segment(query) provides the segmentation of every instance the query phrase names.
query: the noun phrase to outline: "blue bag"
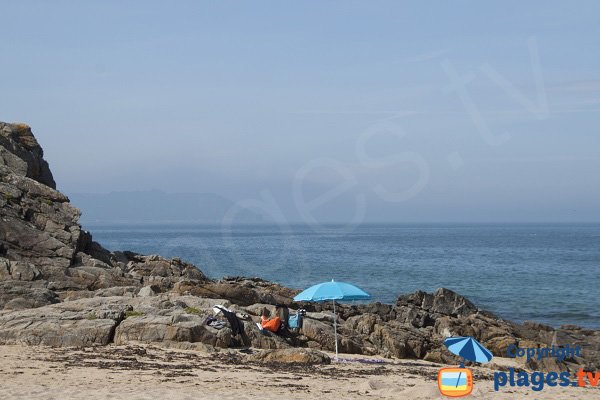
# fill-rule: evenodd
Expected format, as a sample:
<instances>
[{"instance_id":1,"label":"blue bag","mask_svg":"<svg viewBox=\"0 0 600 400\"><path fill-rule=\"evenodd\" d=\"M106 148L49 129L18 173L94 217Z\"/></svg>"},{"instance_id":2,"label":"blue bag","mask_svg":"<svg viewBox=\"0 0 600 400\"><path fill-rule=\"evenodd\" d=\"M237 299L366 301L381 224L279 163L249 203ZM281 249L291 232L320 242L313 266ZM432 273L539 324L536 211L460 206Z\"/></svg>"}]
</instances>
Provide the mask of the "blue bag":
<instances>
[{"instance_id":1,"label":"blue bag","mask_svg":"<svg viewBox=\"0 0 600 400\"><path fill-rule=\"evenodd\" d=\"M288 328L291 329L296 329L300 328L301 324L301 314L298 313L294 315L290 315L288 318Z\"/></svg>"}]
</instances>

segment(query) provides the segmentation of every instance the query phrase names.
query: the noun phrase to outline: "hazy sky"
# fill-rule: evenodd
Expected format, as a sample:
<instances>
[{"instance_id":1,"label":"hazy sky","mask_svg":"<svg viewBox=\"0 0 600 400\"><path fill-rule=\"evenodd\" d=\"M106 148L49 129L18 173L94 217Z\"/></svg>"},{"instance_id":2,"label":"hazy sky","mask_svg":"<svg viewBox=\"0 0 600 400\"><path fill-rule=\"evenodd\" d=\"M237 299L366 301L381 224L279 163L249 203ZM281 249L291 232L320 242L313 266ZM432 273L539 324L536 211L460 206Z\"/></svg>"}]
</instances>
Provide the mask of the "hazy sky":
<instances>
[{"instance_id":1,"label":"hazy sky","mask_svg":"<svg viewBox=\"0 0 600 400\"><path fill-rule=\"evenodd\" d=\"M43 146L60 189L67 193L158 189L170 192L213 192L264 210L272 217L292 221L600 221L600 2L492 2L302 1L176 1L0 1L2 25L0 77L0 120L28 122Z\"/></svg>"}]
</instances>

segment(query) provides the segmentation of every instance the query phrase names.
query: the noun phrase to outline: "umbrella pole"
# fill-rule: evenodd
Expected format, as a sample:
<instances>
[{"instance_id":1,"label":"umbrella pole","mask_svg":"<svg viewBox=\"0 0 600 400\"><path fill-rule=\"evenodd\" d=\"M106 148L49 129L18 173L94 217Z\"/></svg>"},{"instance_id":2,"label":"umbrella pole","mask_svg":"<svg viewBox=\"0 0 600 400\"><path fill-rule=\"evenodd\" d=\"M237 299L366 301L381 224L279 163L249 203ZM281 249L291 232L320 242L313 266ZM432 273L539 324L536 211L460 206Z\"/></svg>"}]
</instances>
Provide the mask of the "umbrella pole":
<instances>
[{"instance_id":1,"label":"umbrella pole","mask_svg":"<svg viewBox=\"0 0 600 400\"><path fill-rule=\"evenodd\" d=\"M332 300L333 304L334 318L334 325L335 343L335 349L336 355L335 360L338 361L338 349L337 330L337 322L335 306L335 300Z\"/></svg>"}]
</instances>

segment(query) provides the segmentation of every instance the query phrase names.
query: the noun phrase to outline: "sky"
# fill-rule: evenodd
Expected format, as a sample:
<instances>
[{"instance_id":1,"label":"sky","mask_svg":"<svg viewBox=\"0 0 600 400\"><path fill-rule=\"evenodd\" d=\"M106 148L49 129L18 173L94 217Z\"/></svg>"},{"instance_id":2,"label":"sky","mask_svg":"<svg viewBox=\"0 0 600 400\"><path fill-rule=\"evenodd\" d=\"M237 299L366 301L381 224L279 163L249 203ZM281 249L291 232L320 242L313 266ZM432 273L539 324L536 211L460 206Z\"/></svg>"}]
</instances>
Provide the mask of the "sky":
<instances>
[{"instance_id":1,"label":"sky","mask_svg":"<svg viewBox=\"0 0 600 400\"><path fill-rule=\"evenodd\" d=\"M241 208L257 208L268 220L319 224L325 222L600 222L600 3L593 1L564 2L390 1L176 1L23 1L0 1L3 28L0 43L0 121L29 123L44 149L60 190L68 194L158 190L170 193L214 193L235 201L231 219Z\"/></svg>"}]
</instances>

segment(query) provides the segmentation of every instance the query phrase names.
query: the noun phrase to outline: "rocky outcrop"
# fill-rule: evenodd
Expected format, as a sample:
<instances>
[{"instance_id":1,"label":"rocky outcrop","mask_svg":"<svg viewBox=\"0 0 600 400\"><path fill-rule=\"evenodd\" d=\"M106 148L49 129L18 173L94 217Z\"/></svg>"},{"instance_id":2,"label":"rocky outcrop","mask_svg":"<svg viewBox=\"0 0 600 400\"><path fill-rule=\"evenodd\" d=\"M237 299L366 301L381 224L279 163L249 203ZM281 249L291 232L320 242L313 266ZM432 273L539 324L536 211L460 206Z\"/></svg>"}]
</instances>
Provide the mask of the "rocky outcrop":
<instances>
[{"instance_id":1,"label":"rocky outcrop","mask_svg":"<svg viewBox=\"0 0 600 400\"><path fill-rule=\"evenodd\" d=\"M145 286L152 285L162 292L171 289L177 282L184 280L193 285L210 281L197 268L176 258L168 260L158 256L144 256L129 252L110 252L92 240L92 236L79 225L80 211L71 205L68 198L58 191L47 163L43 157L43 151L27 125L0 123L0 282L11 282L0 295L0 309L17 305L34 307L53 303L66 292L76 290L86 291L119 286Z\"/></svg>"},{"instance_id":2,"label":"rocky outcrop","mask_svg":"<svg viewBox=\"0 0 600 400\"><path fill-rule=\"evenodd\" d=\"M5 281L0 283L0 305L6 310L18 310L39 307L49 304L59 303L60 299L56 293L48 289L40 282Z\"/></svg>"},{"instance_id":3,"label":"rocky outcrop","mask_svg":"<svg viewBox=\"0 0 600 400\"><path fill-rule=\"evenodd\" d=\"M43 157L43 151L33 134L30 127L25 124L11 124L0 122L0 165L5 166L19 175L28 177L54 189L56 185L48 164Z\"/></svg>"},{"instance_id":4,"label":"rocky outcrop","mask_svg":"<svg viewBox=\"0 0 600 400\"><path fill-rule=\"evenodd\" d=\"M190 294L201 297L225 298L239 305L246 306L259 303L266 304L280 304L288 306L292 304L292 297L299 292L259 278L230 277L226 277L221 280L214 282L206 282L199 286L196 281L180 280L174 287L174 291L181 294Z\"/></svg>"},{"instance_id":5,"label":"rocky outcrop","mask_svg":"<svg viewBox=\"0 0 600 400\"><path fill-rule=\"evenodd\" d=\"M0 312L0 344L20 344L58 346L76 346L105 345L112 342L115 328L120 320L124 318L127 305L119 301L107 301L103 299L97 298L57 304L49 306L17 311L6 311Z\"/></svg>"},{"instance_id":6,"label":"rocky outcrop","mask_svg":"<svg viewBox=\"0 0 600 400\"><path fill-rule=\"evenodd\" d=\"M340 352L403 358L417 358L436 362L456 364L459 360L444 349L443 340L449 336L474 336L497 356L503 356L509 346L534 347L569 344L582 346L584 357L569 359L560 365L549 361L522 363L527 368L549 370L572 370L583 366L590 370L600 369L600 332L569 326L556 329L533 323L515 324L478 309L473 303L453 291L442 288L433 293L418 292L400 296L395 304L339 305L334 316L331 304L297 303L292 300L297 291L258 278L228 277L217 281L209 279L196 267L177 258L167 259L157 255L142 255L131 252L110 252L94 241L79 223L80 211L71 205L68 198L58 191L42 150L27 125L0 123L0 344L23 343L32 345L75 346L138 343L153 343L168 347L213 351L229 347L251 347L270 350L255 356L257 362L314 364L330 362L320 350L335 350L334 317L338 325L338 343ZM264 308L273 310L275 303L307 310L301 330L276 335L259 330L256 324ZM207 325L207 317L214 317L214 305L227 307L242 316L243 332L235 335L221 315L224 327Z\"/></svg>"},{"instance_id":7,"label":"rocky outcrop","mask_svg":"<svg viewBox=\"0 0 600 400\"><path fill-rule=\"evenodd\" d=\"M107 297L113 290L100 289L94 292L86 292L90 297L79 298L36 308L0 311L0 344L21 344L82 347L93 345L144 343L152 343L167 347L208 351L231 347L250 347L277 351L261 353L260 360L264 362L320 363L328 360L314 357L314 350L334 351L333 315L327 311L307 312L301 330L281 335L260 331L257 326L262 309L274 307L266 304L239 306L225 299L203 298L169 292L146 296L135 295L129 288L124 288L120 295ZM363 311L373 305L355 306L339 305L342 314L353 315L345 319L338 317L340 352L401 358L412 358L444 363L458 364L459 360L446 351L441 341L448 335L471 335L480 340L498 356L505 356L504 350L493 349L494 340L499 337L523 347L536 347L552 345L577 344L584 346L585 358L558 364L548 360L527 363L521 358L522 367L545 370L575 370L582 366L597 370L600 338L597 331L588 331L573 327L557 330L550 328L539 330L528 324L521 326L502 321L477 311L465 316L438 315L433 325L418 328L396 317L404 314L404 306L390 306L388 314L380 315ZM244 331L242 335L234 335L226 320L220 316L225 325L222 329L206 325L207 317L214 317L214 305L221 305L247 317L243 321ZM442 297L447 297L448 291L444 289L429 295L439 302ZM501 332L502 336L495 336L493 332ZM420 307L417 312L426 312ZM298 349L312 350L307 352Z\"/></svg>"}]
</instances>

